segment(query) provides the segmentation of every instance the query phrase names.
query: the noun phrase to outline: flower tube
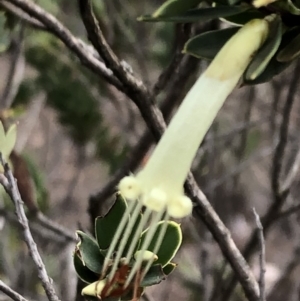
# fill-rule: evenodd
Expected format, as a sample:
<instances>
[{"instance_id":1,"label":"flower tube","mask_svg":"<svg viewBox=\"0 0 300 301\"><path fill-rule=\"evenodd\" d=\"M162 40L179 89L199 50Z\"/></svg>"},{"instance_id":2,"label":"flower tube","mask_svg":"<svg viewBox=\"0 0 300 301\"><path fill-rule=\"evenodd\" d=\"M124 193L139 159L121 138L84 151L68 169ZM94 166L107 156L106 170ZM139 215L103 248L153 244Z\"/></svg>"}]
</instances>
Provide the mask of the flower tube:
<instances>
[{"instance_id":1,"label":"flower tube","mask_svg":"<svg viewBox=\"0 0 300 301\"><path fill-rule=\"evenodd\" d=\"M120 191L123 196L131 200L141 198L145 206L149 207L155 211L159 211L166 206L170 217L181 218L189 214L192 209L191 201L183 193L183 185L200 144L227 97L235 87L251 60L254 54L264 42L268 33L268 24L266 20L255 19L246 24L225 44L204 73L200 77L188 93L144 168L135 176L125 177L119 184Z\"/></svg>"},{"instance_id":2,"label":"flower tube","mask_svg":"<svg viewBox=\"0 0 300 301\"><path fill-rule=\"evenodd\" d=\"M200 144L227 97L235 87L256 52L264 42L268 34L269 28L267 20L255 19L243 26L222 48L204 73L200 77L188 93L182 103L144 168L135 176L128 176L122 179L119 184L120 193L131 202L123 217L105 258L103 273L103 278L108 268L110 269L109 280L113 279L115 273L121 261L122 254L130 233L130 229L134 222L129 225L125 224L129 216L138 216L142 206L146 207L142 220L136 230L133 242L137 241L144 226L149 223L149 229L128 276L125 284L125 288L142 267L143 258L142 254L146 252L156 232L157 226L160 219L168 220L170 218L182 218L190 214L192 210L192 201L184 194L183 185ZM125 257L125 263L130 264L134 248L130 248ZM164 235L164 230L162 229L154 249L158 250ZM149 260L142 274L145 275L153 260ZM112 259L113 265L109 266Z\"/></svg>"}]
</instances>

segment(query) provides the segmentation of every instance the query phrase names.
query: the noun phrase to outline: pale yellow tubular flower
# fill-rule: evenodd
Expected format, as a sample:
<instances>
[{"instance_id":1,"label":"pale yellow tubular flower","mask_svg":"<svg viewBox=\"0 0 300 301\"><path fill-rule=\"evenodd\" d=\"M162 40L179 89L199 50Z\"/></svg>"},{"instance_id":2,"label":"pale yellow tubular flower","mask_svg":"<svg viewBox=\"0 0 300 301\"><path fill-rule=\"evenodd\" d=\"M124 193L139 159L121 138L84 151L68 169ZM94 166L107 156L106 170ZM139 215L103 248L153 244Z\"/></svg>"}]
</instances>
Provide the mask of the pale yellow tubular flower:
<instances>
[{"instance_id":1,"label":"pale yellow tubular flower","mask_svg":"<svg viewBox=\"0 0 300 301\"><path fill-rule=\"evenodd\" d=\"M130 210L126 211L119 225L105 261L103 273L105 272L111 259L115 261L109 275L110 280L116 271L131 231L134 224L143 205L147 207L141 223L137 228L133 241L135 245L149 219L151 219L148 231L138 254L145 254L155 234L158 222L163 218L167 220L171 218L182 218L190 214L192 210L192 201L184 194L183 185L200 144L227 97L235 87L256 52L264 42L268 34L268 21L257 19L249 22L236 33L223 47L207 69L196 82L183 101L146 165L136 176L128 176L122 179L119 184L120 193L129 201ZM142 265L144 257L140 255L136 257L126 282L125 287L128 285ZM158 241L155 246L154 254L159 248L165 234L166 228L161 230ZM131 246L126 255L125 264L130 263L135 247ZM149 260L143 273L144 276L153 261ZM126 222L130 215L130 222L127 226ZM119 248L116 246L120 240Z\"/></svg>"},{"instance_id":2,"label":"pale yellow tubular flower","mask_svg":"<svg viewBox=\"0 0 300 301\"><path fill-rule=\"evenodd\" d=\"M197 81L187 95L158 144L143 170L138 173L136 177L129 176L121 180L119 187L121 194L126 198L132 199L140 197L145 205L151 207L156 211L161 210L166 204L170 217L181 218L191 213L192 209L192 203L183 193L183 185L191 166L194 157L200 144L227 97L235 87L251 60L254 54L264 42L268 34L268 24L266 20L256 19L246 24L227 42L217 55L208 68Z\"/></svg>"}]
</instances>

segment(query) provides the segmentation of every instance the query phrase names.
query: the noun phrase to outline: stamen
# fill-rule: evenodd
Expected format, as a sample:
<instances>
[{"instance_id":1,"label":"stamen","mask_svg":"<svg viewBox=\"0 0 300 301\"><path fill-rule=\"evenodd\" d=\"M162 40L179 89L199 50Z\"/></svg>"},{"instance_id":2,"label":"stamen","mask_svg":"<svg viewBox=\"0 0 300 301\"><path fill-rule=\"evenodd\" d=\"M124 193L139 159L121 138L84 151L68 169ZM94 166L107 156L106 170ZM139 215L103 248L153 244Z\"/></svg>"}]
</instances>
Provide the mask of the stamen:
<instances>
[{"instance_id":1,"label":"stamen","mask_svg":"<svg viewBox=\"0 0 300 301\"><path fill-rule=\"evenodd\" d=\"M162 222L162 226L159 233L155 246L152 252L156 255L161 245L166 233L168 225L168 221L170 217L168 213L169 212L166 212ZM149 270L155 259L155 257L152 257L152 259L150 259L144 269L143 268L143 273L141 277L141 282Z\"/></svg>"},{"instance_id":2,"label":"stamen","mask_svg":"<svg viewBox=\"0 0 300 301\"><path fill-rule=\"evenodd\" d=\"M102 271L101 279L104 278L106 271L110 262L111 262L111 258L117 244L120 239L122 233L131 213L134 209L136 204L136 201L131 201L126 209L122 218L119 224L117 229L110 246L106 255L105 258L103 266Z\"/></svg>"},{"instance_id":3,"label":"stamen","mask_svg":"<svg viewBox=\"0 0 300 301\"><path fill-rule=\"evenodd\" d=\"M150 208L146 208L146 210L143 215L142 219L135 233L135 235L132 241L129 249L126 255L125 264L127 264L129 263L131 259L137 243L145 226L148 221L152 211Z\"/></svg>"},{"instance_id":4,"label":"stamen","mask_svg":"<svg viewBox=\"0 0 300 301\"><path fill-rule=\"evenodd\" d=\"M141 248L139 251L141 251L141 254L146 251L150 244L154 235L155 235L156 230L158 223L161 219L164 213L164 211L160 211L158 212L154 212L152 216L152 220L146 236ZM129 285L138 269L140 268L143 260L143 256L140 256L136 261L133 266L128 277L124 286L125 289L128 285Z\"/></svg>"},{"instance_id":5,"label":"stamen","mask_svg":"<svg viewBox=\"0 0 300 301\"><path fill-rule=\"evenodd\" d=\"M135 224L143 204L142 202L137 202L137 204L135 208L128 224L126 227L126 229L119 246L117 250L117 254L115 259L114 257L114 262L113 266L109 275L109 280L113 280L112 279L117 270L119 262L122 256L122 254L128 241L128 239L132 231L133 227Z\"/></svg>"}]
</instances>

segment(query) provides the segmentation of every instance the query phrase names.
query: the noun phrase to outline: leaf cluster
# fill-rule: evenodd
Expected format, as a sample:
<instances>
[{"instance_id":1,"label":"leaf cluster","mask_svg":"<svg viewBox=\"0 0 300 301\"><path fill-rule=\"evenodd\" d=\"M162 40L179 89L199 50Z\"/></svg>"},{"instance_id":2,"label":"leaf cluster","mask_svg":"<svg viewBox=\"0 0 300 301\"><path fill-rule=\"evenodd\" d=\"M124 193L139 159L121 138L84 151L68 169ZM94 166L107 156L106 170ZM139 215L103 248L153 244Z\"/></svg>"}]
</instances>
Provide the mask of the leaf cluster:
<instances>
[{"instance_id":1,"label":"leaf cluster","mask_svg":"<svg viewBox=\"0 0 300 301\"><path fill-rule=\"evenodd\" d=\"M96 219L95 226L95 231L96 239L95 239L81 231L77 231L78 236L80 241L77 245L74 255L74 265L79 278L86 283L89 284L106 278L110 271L109 268L103 276L103 266L106 254L121 220L127 208L127 203L121 195L117 195L116 200L111 208L105 216L101 216ZM170 261L175 255L181 243L182 236L181 232L180 225L174 222L168 221L161 221L157 226L155 234L147 251L153 251L157 239L163 224L167 222L167 229L162 243L156 254L157 258L152 265L139 285L139 291L142 293L145 287L154 285L159 283L163 280L176 268L176 264ZM122 290L122 285L126 279L127 273L125 273L125 278L121 284L117 282L112 284L113 288L108 290L109 294L100 297L105 298L114 297L120 300L131 300L133 295L134 281L126 290ZM143 218L143 213L141 212L139 217L136 221L126 246L123 252L123 256L125 256L132 243L135 232ZM142 232L135 246L135 254L139 251L146 236L148 229ZM130 260L128 268L128 272L135 261L134 256ZM121 263L118 270L122 270L122 265ZM129 215L128 222L131 220Z\"/></svg>"},{"instance_id":2,"label":"leaf cluster","mask_svg":"<svg viewBox=\"0 0 300 301\"><path fill-rule=\"evenodd\" d=\"M168 0L150 15L145 15L139 18L140 21L155 22L161 21L165 22L186 23L203 22L216 19L220 19L229 23L234 26L225 29L221 29L207 32L192 37L185 45L183 52L202 59L212 60L214 57L231 36L235 34L239 27L253 19L258 18L267 20L269 25L269 34L264 44L258 52L254 56L243 77L243 84L248 84L250 85L263 83L269 81L275 76L283 71L295 60L299 58L300 54L300 12L299 3L290 0L268 1L262 5L256 5L255 0L252 4L247 1L233 0L218 0L213 3L208 3L201 0Z\"/></svg>"}]
</instances>

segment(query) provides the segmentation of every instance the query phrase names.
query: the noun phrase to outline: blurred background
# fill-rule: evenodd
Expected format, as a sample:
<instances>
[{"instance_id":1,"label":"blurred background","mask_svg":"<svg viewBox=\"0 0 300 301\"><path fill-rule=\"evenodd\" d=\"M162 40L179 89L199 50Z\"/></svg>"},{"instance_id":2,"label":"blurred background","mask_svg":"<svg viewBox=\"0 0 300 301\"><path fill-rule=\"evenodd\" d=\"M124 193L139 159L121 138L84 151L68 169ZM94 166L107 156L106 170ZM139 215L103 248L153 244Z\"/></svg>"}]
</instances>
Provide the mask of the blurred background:
<instances>
[{"instance_id":1,"label":"blurred background","mask_svg":"<svg viewBox=\"0 0 300 301\"><path fill-rule=\"evenodd\" d=\"M115 184L106 186L120 171L125 174L142 166L153 146L151 134L145 135L146 126L137 108L128 98L80 64L79 60L55 37L40 29L29 26L0 3L0 115L5 124L18 123L17 145L10 159L13 167L39 249L62 300L81 300L80 289L72 264L72 254L75 244L73 237L76 229L92 232L92 221L98 215L104 213L114 199ZM300 255L299 198L300 186L298 168L300 161L299 115L300 111L298 82L299 70L295 63L267 84L240 87L229 97L202 144L193 165L194 174L201 188L230 231L237 246L243 251L258 278L259 271L259 249L253 242L256 235L256 226L252 208L256 210L266 224L266 292L269 300L299 300L300 294ZM171 23L144 23L136 21L137 16L153 12L163 1L129 0L97 1L95 3L95 13L108 42L127 68L132 68L136 76L142 79L147 86L153 87L162 71L177 58L178 66L156 98L168 120L187 91L208 63L180 53L189 35L223 27L219 21L195 24L192 29ZM185 240L175 260L179 265L175 272L164 282L147 290L147 300L165 301L175 300L245 300L239 287L230 291L230 270L217 244L198 217L190 217L181 222ZM10 200L2 191L0 198L0 279L31 300L46 300L26 247L20 235ZM59 0L37 0L38 4L61 20L74 35L87 42L86 33L75 1ZM276 184L278 178L287 190L277 192ZM137 154L134 164L130 164L133 154ZM0 300L6 300L5 296L0 294Z\"/></svg>"}]
</instances>

